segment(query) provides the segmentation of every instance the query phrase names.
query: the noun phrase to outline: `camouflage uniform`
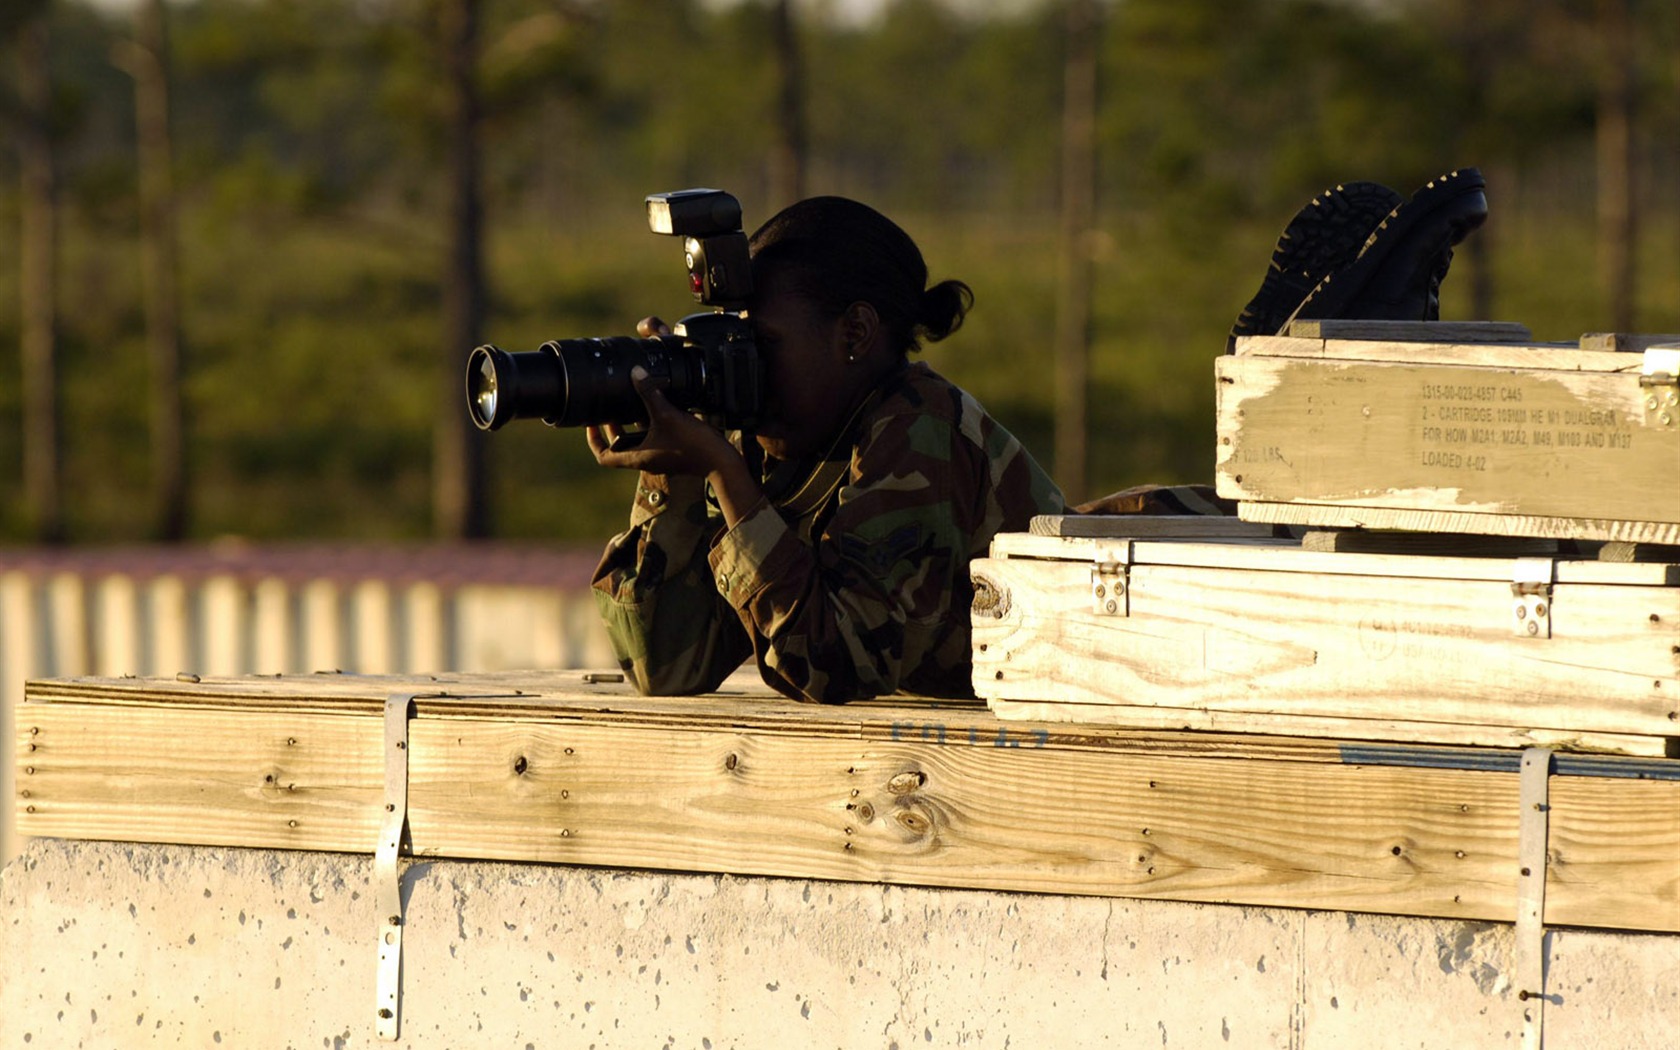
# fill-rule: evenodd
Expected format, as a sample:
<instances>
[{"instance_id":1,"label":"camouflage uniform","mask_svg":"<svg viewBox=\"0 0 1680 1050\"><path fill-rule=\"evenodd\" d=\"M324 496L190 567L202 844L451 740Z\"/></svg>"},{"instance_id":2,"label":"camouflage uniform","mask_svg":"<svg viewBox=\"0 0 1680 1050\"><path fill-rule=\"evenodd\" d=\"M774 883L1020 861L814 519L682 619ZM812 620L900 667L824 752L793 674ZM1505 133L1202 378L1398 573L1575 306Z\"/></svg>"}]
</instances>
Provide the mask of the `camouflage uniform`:
<instances>
[{"instance_id":1,"label":"camouflage uniform","mask_svg":"<svg viewBox=\"0 0 1680 1050\"><path fill-rule=\"evenodd\" d=\"M729 530L700 478L642 474L627 531L611 540L593 581L596 597L619 661L642 693L681 694L711 691L751 654L768 685L793 698L837 703L900 691L939 696L972 696L968 562L983 555L996 532L1025 530L1032 515L1063 513L1063 495L1018 441L966 394L919 361L889 379L862 409L834 454L834 484L806 501L773 498L777 476L766 480L767 497Z\"/></svg>"}]
</instances>

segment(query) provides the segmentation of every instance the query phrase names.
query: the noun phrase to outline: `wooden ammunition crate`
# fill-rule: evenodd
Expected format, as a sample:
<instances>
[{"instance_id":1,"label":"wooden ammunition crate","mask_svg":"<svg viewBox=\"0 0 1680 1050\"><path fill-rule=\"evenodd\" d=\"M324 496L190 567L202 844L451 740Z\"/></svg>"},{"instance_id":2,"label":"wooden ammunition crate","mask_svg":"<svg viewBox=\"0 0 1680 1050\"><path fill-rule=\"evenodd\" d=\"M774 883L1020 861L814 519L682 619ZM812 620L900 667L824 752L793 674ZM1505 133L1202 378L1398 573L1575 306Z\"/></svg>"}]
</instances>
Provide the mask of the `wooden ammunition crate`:
<instances>
[{"instance_id":1,"label":"wooden ammunition crate","mask_svg":"<svg viewBox=\"0 0 1680 1050\"><path fill-rule=\"evenodd\" d=\"M1287 335L1240 340L1235 354L1218 360L1218 493L1239 502L1239 516L1252 521L1316 526L1573 538L1658 544L1680 544L1680 378L1680 336L1583 336L1578 344L1538 344L1516 325L1382 324L1328 321L1297 324Z\"/></svg>"},{"instance_id":2,"label":"wooden ammunition crate","mask_svg":"<svg viewBox=\"0 0 1680 1050\"><path fill-rule=\"evenodd\" d=\"M1181 539L1003 534L971 569L977 590L972 614L975 690L1000 717L1454 745L1529 746L1667 756L1680 727L1680 564L1607 562L1570 557L1451 556L1314 550L1288 539Z\"/></svg>"}]
</instances>

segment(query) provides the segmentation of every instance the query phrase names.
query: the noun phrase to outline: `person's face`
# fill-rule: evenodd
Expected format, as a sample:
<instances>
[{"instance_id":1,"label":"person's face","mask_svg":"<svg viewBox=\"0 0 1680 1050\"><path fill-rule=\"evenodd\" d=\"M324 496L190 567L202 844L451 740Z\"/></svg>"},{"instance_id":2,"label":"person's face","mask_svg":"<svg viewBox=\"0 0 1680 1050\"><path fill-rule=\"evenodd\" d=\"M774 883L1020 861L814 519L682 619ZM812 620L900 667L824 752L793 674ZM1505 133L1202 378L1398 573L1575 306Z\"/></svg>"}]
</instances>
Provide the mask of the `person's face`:
<instances>
[{"instance_id":1,"label":"person's face","mask_svg":"<svg viewBox=\"0 0 1680 1050\"><path fill-rule=\"evenodd\" d=\"M842 319L824 320L808 298L791 290L772 273L760 282L751 313L758 345L768 365L768 393L765 419L758 430L758 443L771 455L784 460L794 460L823 451L855 405L865 381L864 370L847 357L853 351Z\"/></svg>"}]
</instances>

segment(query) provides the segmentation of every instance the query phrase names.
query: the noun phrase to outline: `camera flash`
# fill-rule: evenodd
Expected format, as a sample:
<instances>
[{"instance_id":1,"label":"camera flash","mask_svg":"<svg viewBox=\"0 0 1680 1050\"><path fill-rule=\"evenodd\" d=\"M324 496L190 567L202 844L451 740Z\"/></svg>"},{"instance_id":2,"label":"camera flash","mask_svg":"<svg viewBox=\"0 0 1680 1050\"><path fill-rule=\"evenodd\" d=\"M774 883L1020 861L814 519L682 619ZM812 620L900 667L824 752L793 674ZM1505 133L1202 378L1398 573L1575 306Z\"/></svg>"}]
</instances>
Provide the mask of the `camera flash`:
<instances>
[{"instance_id":1,"label":"camera flash","mask_svg":"<svg viewBox=\"0 0 1680 1050\"><path fill-rule=\"evenodd\" d=\"M646 199L647 214L650 231L656 234L670 235L675 233L672 224L670 201L657 196Z\"/></svg>"}]
</instances>

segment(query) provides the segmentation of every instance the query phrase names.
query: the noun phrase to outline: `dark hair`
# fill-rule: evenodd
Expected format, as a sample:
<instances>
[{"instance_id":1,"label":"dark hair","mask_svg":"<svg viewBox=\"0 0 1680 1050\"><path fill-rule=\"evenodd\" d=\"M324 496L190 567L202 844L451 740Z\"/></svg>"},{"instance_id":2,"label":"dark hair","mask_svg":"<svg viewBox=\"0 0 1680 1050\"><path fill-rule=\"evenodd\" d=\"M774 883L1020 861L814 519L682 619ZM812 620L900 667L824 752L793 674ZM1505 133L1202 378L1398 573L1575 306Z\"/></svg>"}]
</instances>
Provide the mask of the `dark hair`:
<instances>
[{"instance_id":1,"label":"dark hair","mask_svg":"<svg viewBox=\"0 0 1680 1050\"><path fill-rule=\"evenodd\" d=\"M973 292L965 282L947 279L927 288L928 272L919 249L906 232L874 208L843 197L825 196L806 199L786 208L762 225L750 238L755 283L762 285L772 270L788 282L791 289L810 300L825 317L838 317L854 302L865 301L874 307L895 347L906 353L920 348L918 337L937 342L958 329L973 303Z\"/></svg>"}]
</instances>

